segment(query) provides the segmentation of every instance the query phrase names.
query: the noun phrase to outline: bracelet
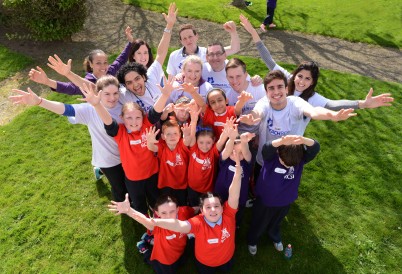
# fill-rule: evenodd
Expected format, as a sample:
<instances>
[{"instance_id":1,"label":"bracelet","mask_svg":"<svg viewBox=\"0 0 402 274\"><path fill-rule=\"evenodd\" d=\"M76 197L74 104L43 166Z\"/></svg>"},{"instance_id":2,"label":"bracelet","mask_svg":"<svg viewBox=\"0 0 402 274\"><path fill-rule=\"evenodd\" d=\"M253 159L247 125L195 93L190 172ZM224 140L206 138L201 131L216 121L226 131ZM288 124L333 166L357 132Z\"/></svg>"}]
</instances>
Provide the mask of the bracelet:
<instances>
[{"instance_id":1,"label":"bracelet","mask_svg":"<svg viewBox=\"0 0 402 274\"><path fill-rule=\"evenodd\" d=\"M165 33L169 33L170 35L171 31L171 30L167 28L165 28L164 31Z\"/></svg>"},{"instance_id":2,"label":"bracelet","mask_svg":"<svg viewBox=\"0 0 402 274\"><path fill-rule=\"evenodd\" d=\"M42 103L43 99L42 97L38 97L40 98L40 102L37 104L35 105L38 106Z\"/></svg>"}]
</instances>

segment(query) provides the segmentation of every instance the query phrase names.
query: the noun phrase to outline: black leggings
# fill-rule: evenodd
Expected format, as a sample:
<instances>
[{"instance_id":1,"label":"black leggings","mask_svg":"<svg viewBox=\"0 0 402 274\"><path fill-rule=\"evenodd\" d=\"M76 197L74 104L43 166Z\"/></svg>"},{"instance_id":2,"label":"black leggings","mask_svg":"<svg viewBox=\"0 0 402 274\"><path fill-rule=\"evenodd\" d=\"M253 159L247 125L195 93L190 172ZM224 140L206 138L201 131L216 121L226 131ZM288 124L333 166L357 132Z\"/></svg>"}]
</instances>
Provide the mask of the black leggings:
<instances>
[{"instance_id":1,"label":"black leggings","mask_svg":"<svg viewBox=\"0 0 402 274\"><path fill-rule=\"evenodd\" d=\"M158 180L158 173L156 173L149 178L142 180L132 181L125 177L126 187L130 197L131 202L131 206L136 210L144 214L148 214L148 209L149 207L153 208L158 197L159 193L157 186Z\"/></svg>"},{"instance_id":2,"label":"black leggings","mask_svg":"<svg viewBox=\"0 0 402 274\"><path fill-rule=\"evenodd\" d=\"M125 194L127 193L127 189L125 183L125 174L121 164L118 165L113 167L103 168L102 166L101 170L108 180L111 186L111 189L113 200L117 202L121 202L125 200Z\"/></svg>"}]
</instances>

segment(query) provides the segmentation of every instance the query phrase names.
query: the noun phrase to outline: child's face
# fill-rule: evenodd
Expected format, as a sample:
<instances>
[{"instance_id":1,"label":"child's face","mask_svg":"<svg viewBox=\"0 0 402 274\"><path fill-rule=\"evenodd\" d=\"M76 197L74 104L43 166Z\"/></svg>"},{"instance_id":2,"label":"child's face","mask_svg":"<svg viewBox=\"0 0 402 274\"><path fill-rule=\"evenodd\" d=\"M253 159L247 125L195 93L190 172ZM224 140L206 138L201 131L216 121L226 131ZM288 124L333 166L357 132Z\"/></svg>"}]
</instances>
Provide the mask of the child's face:
<instances>
[{"instance_id":1,"label":"child's face","mask_svg":"<svg viewBox=\"0 0 402 274\"><path fill-rule=\"evenodd\" d=\"M142 45L136 50L133 55L133 60L134 58L135 62L139 63L147 67L147 66L149 59L149 53L148 49L146 45Z\"/></svg>"},{"instance_id":2,"label":"child's face","mask_svg":"<svg viewBox=\"0 0 402 274\"><path fill-rule=\"evenodd\" d=\"M110 85L103 87L101 94L100 92L101 100L102 104L107 108L110 109L116 106L118 102L119 96L119 90L117 86L113 85Z\"/></svg>"},{"instance_id":3,"label":"child's face","mask_svg":"<svg viewBox=\"0 0 402 274\"><path fill-rule=\"evenodd\" d=\"M241 144L240 142L236 142L234 146L234 150L235 150L238 156L240 161L241 161L245 158L244 157L241 150ZM235 161L234 155L233 152L230 155L230 159L234 161Z\"/></svg>"},{"instance_id":4,"label":"child's face","mask_svg":"<svg viewBox=\"0 0 402 274\"><path fill-rule=\"evenodd\" d=\"M184 80L186 83L190 83L194 86L198 86L199 82L201 78L202 69L200 64L198 63L188 62L183 69L184 79Z\"/></svg>"},{"instance_id":5,"label":"child's face","mask_svg":"<svg viewBox=\"0 0 402 274\"><path fill-rule=\"evenodd\" d=\"M294 79L295 89L300 92L302 92L308 88L313 84L313 81L312 76L310 71L303 69L297 73L295 78Z\"/></svg>"},{"instance_id":6,"label":"child's face","mask_svg":"<svg viewBox=\"0 0 402 274\"><path fill-rule=\"evenodd\" d=\"M135 132L140 130L142 128L143 122L143 115L141 111L137 109L126 109L122 117L123 122L126 128L131 131Z\"/></svg>"},{"instance_id":7,"label":"child's face","mask_svg":"<svg viewBox=\"0 0 402 274\"><path fill-rule=\"evenodd\" d=\"M207 135L202 135L197 138L197 145L200 150L205 153L209 151L212 147L214 143L213 137L212 139L211 136Z\"/></svg>"},{"instance_id":8,"label":"child's face","mask_svg":"<svg viewBox=\"0 0 402 274\"><path fill-rule=\"evenodd\" d=\"M186 111L185 107L179 107L181 108L176 108L174 109L175 115L178 121L182 123L187 122L190 116L189 112L187 111Z\"/></svg>"},{"instance_id":9,"label":"child's face","mask_svg":"<svg viewBox=\"0 0 402 274\"><path fill-rule=\"evenodd\" d=\"M218 221L222 215L223 211L223 207L220 202L219 198L215 197L210 197L212 198L206 198L204 201L203 206L201 210L205 218L209 221L214 223Z\"/></svg>"},{"instance_id":10,"label":"child's face","mask_svg":"<svg viewBox=\"0 0 402 274\"><path fill-rule=\"evenodd\" d=\"M168 146L176 146L179 141L181 136L180 131L181 130L177 127L176 126L172 127L167 127L163 130L162 137L165 141Z\"/></svg>"},{"instance_id":11,"label":"child's face","mask_svg":"<svg viewBox=\"0 0 402 274\"><path fill-rule=\"evenodd\" d=\"M92 62L90 62L90 66L91 66L93 72L92 73L96 76L94 77L99 78L107 74L107 71L109 66L108 62L107 57L105 54L101 54L99 53L94 56Z\"/></svg>"},{"instance_id":12,"label":"child's face","mask_svg":"<svg viewBox=\"0 0 402 274\"><path fill-rule=\"evenodd\" d=\"M128 90L136 95L141 96L145 95L145 77L141 75L135 71L129 71L124 77L125 85Z\"/></svg>"},{"instance_id":13,"label":"child's face","mask_svg":"<svg viewBox=\"0 0 402 274\"><path fill-rule=\"evenodd\" d=\"M226 112L226 107L227 101L224 97L220 91L214 91L210 93L208 97L208 101L209 105L214 112L220 114L222 114Z\"/></svg>"},{"instance_id":14,"label":"child's face","mask_svg":"<svg viewBox=\"0 0 402 274\"><path fill-rule=\"evenodd\" d=\"M156 211L158 215L160 218L165 219L177 219L178 208L176 204L172 202L168 202L158 206L158 210Z\"/></svg>"}]
</instances>

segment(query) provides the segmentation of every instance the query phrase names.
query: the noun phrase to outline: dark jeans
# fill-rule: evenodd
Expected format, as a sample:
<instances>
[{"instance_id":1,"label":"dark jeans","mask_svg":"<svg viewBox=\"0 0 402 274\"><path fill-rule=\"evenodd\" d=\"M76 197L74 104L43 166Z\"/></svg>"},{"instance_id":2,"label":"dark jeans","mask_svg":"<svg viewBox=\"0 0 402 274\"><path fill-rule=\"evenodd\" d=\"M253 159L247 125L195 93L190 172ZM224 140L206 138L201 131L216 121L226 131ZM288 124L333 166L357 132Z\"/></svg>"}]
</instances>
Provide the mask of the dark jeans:
<instances>
[{"instance_id":1,"label":"dark jeans","mask_svg":"<svg viewBox=\"0 0 402 274\"><path fill-rule=\"evenodd\" d=\"M126 186L130 197L131 202L131 206L136 210L144 214L148 214L148 207L154 208L155 202L159 195L159 191L157 187L158 179L158 173L156 173L149 178L142 180L132 181L125 177Z\"/></svg>"},{"instance_id":2,"label":"dark jeans","mask_svg":"<svg viewBox=\"0 0 402 274\"><path fill-rule=\"evenodd\" d=\"M101 168L102 173L105 175L109 182L111 186L111 189L113 200L117 202L121 202L125 200L125 194L127 193L127 189L125 183L125 174L121 164L118 165L113 167L103 168Z\"/></svg>"},{"instance_id":3,"label":"dark jeans","mask_svg":"<svg viewBox=\"0 0 402 274\"><path fill-rule=\"evenodd\" d=\"M289 211L290 205L285 206L281 207L268 207L263 204L260 197L257 197L253 204L253 208L251 224L248 232L247 241L248 245L257 245L259 239L266 230L269 236L272 241L276 243L281 242L280 227L282 221Z\"/></svg>"},{"instance_id":4,"label":"dark jeans","mask_svg":"<svg viewBox=\"0 0 402 274\"><path fill-rule=\"evenodd\" d=\"M269 1L267 0L267 15L262 23L266 26L272 23L273 23L274 14L276 6L276 5L276 1ZM275 3L268 3L270 2L275 2Z\"/></svg>"},{"instance_id":5,"label":"dark jeans","mask_svg":"<svg viewBox=\"0 0 402 274\"><path fill-rule=\"evenodd\" d=\"M233 256L228 262L222 265L216 267L212 267L205 265L201 263L196 259L195 261L196 263L196 267L198 271L198 273L203 274L213 274L218 270L224 272L228 272L231 270L234 261Z\"/></svg>"}]
</instances>

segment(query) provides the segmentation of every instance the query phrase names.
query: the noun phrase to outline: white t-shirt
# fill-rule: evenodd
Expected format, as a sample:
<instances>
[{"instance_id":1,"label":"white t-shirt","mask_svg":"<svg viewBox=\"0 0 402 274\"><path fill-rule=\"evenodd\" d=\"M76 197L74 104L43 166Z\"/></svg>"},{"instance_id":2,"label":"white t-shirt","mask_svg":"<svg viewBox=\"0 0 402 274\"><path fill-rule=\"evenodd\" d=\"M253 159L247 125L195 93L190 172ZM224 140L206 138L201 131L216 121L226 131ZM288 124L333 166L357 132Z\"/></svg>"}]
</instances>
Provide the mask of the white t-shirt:
<instances>
[{"instance_id":1,"label":"white t-shirt","mask_svg":"<svg viewBox=\"0 0 402 274\"><path fill-rule=\"evenodd\" d=\"M254 97L253 98L246 102L246 103L242 109L241 114L241 115L245 115L250 113L254 108L257 102L261 99L266 96L266 93L263 84L262 84L258 86L252 86L251 82L249 82L247 87L245 91L250 93ZM252 125L252 126L244 124L245 123L240 123L238 127L239 133L247 132L256 133L258 132L258 125ZM234 106L238 100L237 98L240 94L231 88L230 89L226 94L229 104L229 106Z\"/></svg>"},{"instance_id":2,"label":"white t-shirt","mask_svg":"<svg viewBox=\"0 0 402 274\"><path fill-rule=\"evenodd\" d=\"M180 97L185 96L189 98L190 100L194 98L189 93L179 90L173 90L167 102L167 104L170 103L175 103ZM206 96L209 90L210 90L213 88L211 84L207 82L204 82L199 88L198 92L204 100L205 103L206 101ZM180 83L175 81L173 85L176 87L180 87Z\"/></svg>"},{"instance_id":3,"label":"white t-shirt","mask_svg":"<svg viewBox=\"0 0 402 274\"><path fill-rule=\"evenodd\" d=\"M216 72L212 69L211 65L207 62L206 61L203 65L202 77L208 82L215 88L219 88L225 91L226 94L230 89L231 91L231 87L226 77L226 72L224 67L221 71ZM228 60L225 60L225 67L228 62Z\"/></svg>"},{"instance_id":4,"label":"white t-shirt","mask_svg":"<svg viewBox=\"0 0 402 274\"><path fill-rule=\"evenodd\" d=\"M92 149L92 165L97 167L106 168L115 166L121 163L120 156L117 144L114 139L115 138L109 136L104 128L104 123L98 115L96 111L90 104L86 103L76 104L72 105L75 111L75 117L68 117L69 122L73 124L82 124L87 125L91 137Z\"/></svg>"},{"instance_id":5,"label":"white t-shirt","mask_svg":"<svg viewBox=\"0 0 402 274\"><path fill-rule=\"evenodd\" d=\"M308 103L302 99L294 96L287 96L287 104L285 108L281 110L274 110L271 106L266 96L257 102L254 110L261 113L261 120L259 128L259 143L257 157L257 161L262 167L263 161L261 152L264 144L270 141L272 141L286 135L292 134L303 135L298 132L300 123L303 121L304 108L310 107Z\"/></svg>"},{"instance_id":6,"label":"white t-shirt","mask_svg":"<svg viewBox=\"0 0 402 274\"><path fill-rule=\"evenodd\" d=\"M154 61L147 71L147 75L148 79L145 83L145 91L144 95L140 96L133 93L128 90L124 86L120 85L120 96L119 101L122 105L127 102L135 102L139 104L144 110L147 113L161 95L161 91L157 86L157 84L160 84L161 77L163 76L163 70L161 65L158 61Z\"/></svg>"},{"instance_id":7,"label":"white t-shirt","mask_svg":"<svg viewBox=\"0 0 402 274\"><path fill-rule=\"evenodd\" d=\"M170 54L167 66L167 73L174 76L182 72L182 66L183 62L186 58L188 55L183 52L184 48L185 47L183 47L179 49L174 51ZM198 47L198 52L193 55L195 55L201 58L202 62L205 63L206 61L206 53L207 49L204 47Z\"/></svg>"}]
</instances>

